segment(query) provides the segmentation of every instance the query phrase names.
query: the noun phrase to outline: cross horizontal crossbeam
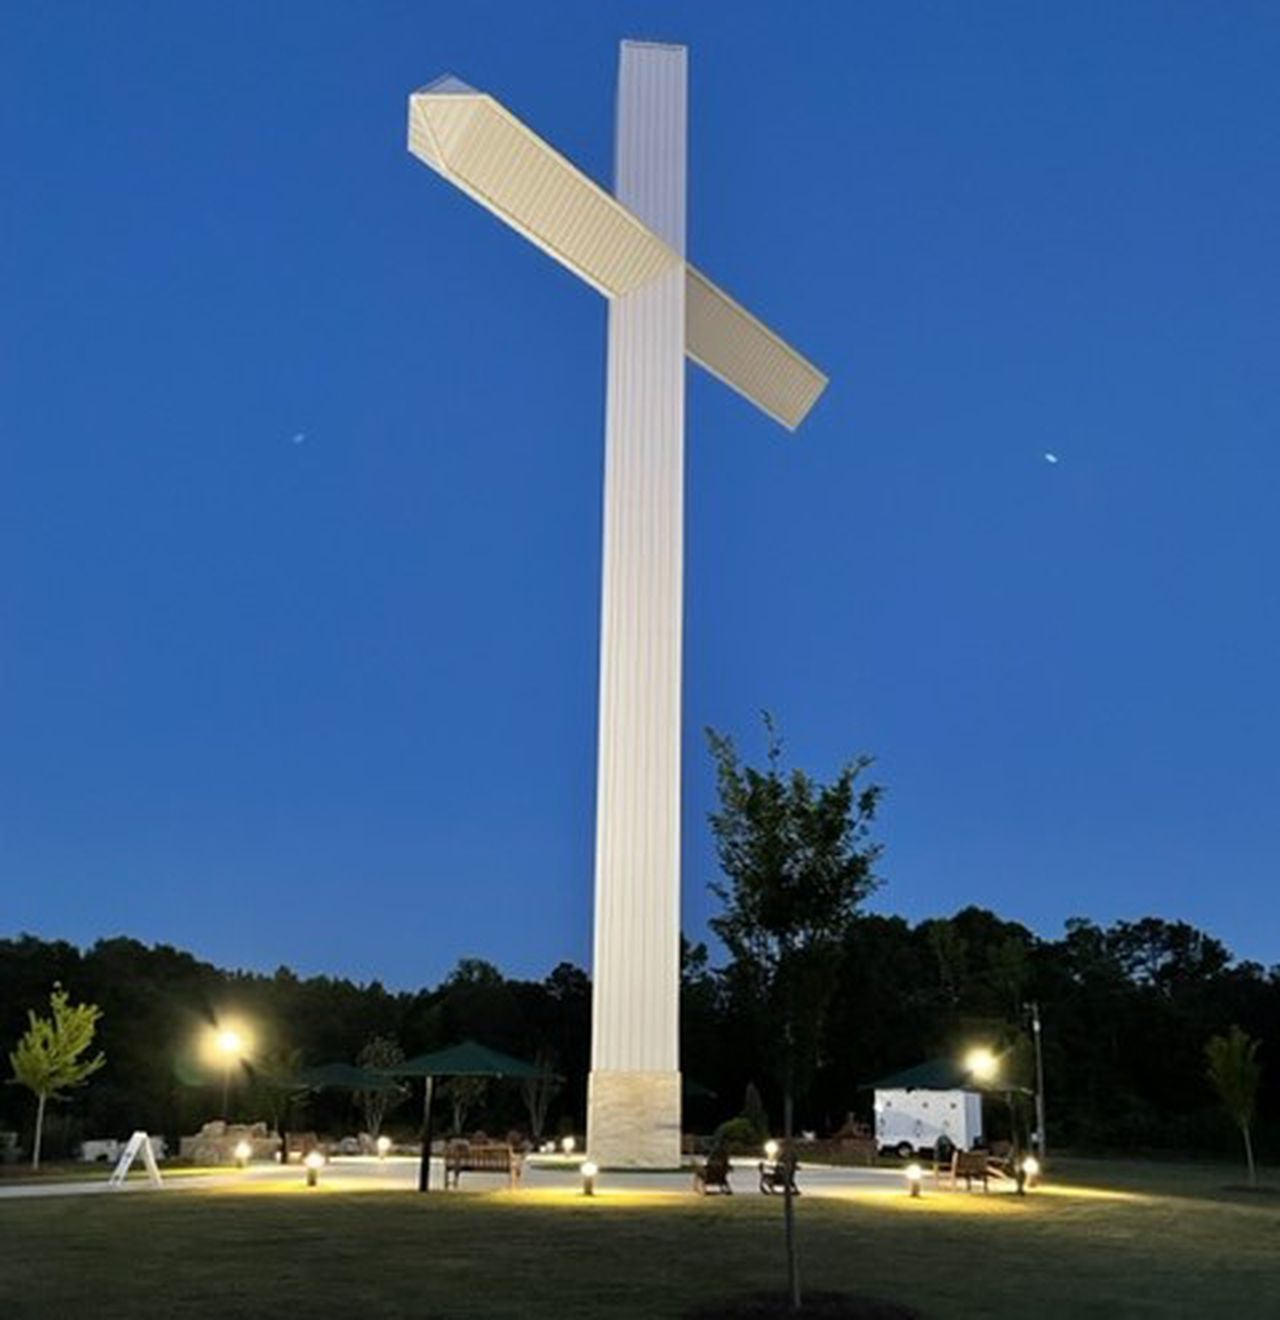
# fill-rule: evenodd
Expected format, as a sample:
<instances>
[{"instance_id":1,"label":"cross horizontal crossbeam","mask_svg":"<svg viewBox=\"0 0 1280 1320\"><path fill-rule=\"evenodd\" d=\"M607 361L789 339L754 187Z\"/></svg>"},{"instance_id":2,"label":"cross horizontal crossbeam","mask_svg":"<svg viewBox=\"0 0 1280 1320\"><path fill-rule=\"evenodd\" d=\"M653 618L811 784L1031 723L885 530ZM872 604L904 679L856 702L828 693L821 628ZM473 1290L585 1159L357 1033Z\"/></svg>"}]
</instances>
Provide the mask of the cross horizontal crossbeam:
<instances>
[{"instance_id":1,"label":"cross horizontal crossbeam","mask_svg":"<svg viewBox=\"0 0 1280 1320\"><path fill-rule=\"evenodd\" d=\"M605 296L615 298L637 290L678 265L686 270L686 354L788 429L796 429L828 384L825 375L697 270L613 196L554 149L496 99L447 76L410 95L409 148L414 155L525 236Z\"/></svg>"}]
</instances>

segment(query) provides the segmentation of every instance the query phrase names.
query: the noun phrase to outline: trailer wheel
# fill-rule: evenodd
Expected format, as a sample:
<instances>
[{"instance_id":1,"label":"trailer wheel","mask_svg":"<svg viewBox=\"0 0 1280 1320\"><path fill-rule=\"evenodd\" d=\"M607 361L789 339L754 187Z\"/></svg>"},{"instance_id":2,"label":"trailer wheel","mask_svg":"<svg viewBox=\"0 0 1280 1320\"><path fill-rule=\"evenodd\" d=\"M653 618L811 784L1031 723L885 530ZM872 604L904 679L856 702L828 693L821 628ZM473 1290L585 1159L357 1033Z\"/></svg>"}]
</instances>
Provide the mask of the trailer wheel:
<instances>
[{"instance_id":1,"label":"trailer wheel","mask_svg":"<svg viewBox=\"0 0 1280 1320\"><path fill-rule=\"evenodd\" d=\"M908 1159L915 1153L914 1148L910 1142L904 1140L896 1146L895 1151L898 1156L903 1159Z\"/></svg>"}]
</instances>

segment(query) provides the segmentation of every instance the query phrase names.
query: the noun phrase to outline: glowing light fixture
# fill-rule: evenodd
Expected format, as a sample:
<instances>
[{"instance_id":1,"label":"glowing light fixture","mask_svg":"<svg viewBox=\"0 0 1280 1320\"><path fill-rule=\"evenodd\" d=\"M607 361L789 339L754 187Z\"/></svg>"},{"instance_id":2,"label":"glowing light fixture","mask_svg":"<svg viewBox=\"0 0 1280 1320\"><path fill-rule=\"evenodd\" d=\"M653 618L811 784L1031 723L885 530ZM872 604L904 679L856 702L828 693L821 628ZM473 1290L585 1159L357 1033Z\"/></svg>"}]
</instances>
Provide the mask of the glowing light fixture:
<instances>
[{"instance_id":1,"label":"glowing light fixture","mask_svg":"<svg viewBox=\"0 0 1280 1320\"><path fill-rule=\"evenodd\" d=\"M233 1153L236 1167L241 1168L245 1168L252 1155L252 1147L248 1141L242 1140L235 1145Z\"/></svg>"},{"instance_id":2,"label":"glowing light fixture","mask_svg":"<svg viewBox=\"0 0 1280 1320\"><path fill-rule=\"evenodd\" d=\"M1021 1162L1021 1169L1025 1176L1028 1185L1033 1185L1040 1175L1041 1169L1040 1161L1034 1156L1028 1156Z\"/></svg>"},{"instance_id":3,"label":"glowing light fixture","mask_svg":"<svg viewBox=\"0 0 1280 1320\"><path fill-rule=\"evenodd\" d=\"M376 1144L377 1154L379 1159L385 1160L391 1148L392 1143L390 1137L381 1134L377 1139Z\"/></svg>"},{"instance_id":4,"label":"glowing light fixture","mask_svg":"<svg viewBox=\"0 0 1280 1320\"><path fill-rule=\"evenodd\" d=\"M776 1161L779 1153L779 1143L773 1139L769 1139L764 1144L764 1151L766 1158L772 1161Z\"/></svg>"},{"instance_id":5,"label":"glowing light fixture","mask_svg":"<svg viewBox=\"0 0 1280 1320\"><path fill-rule=\"evenodd\" d=\"M587 1196L594 1196L595 1181L598 1171L597 1165L589 1160L583 1162L580 1167L583 1180L582 1195Z\"/></svg>"},{"instance_id":6,"label":"glowing light fixture","mask_svg":"<svg viewBox=\"0 0 1280 1320\"><path fill-rule=\"evenodd\" d=\"M913 1162L907 1165L904 1172L908 1184L910 1197L919 1198L921 1194L921 1184L923 1177L923 1169L921 1165Z\"/></svg>"},{"instance_id":7,"label":"glowing light fixture","mask_svg":"<svg viewBox=\"0 0 1280 1320\"><path fill-rule=\"evenodd\" d=\"M238 1024L225 1022L212 1026L205 1035L202 1045L202 1052L208 1064L220 1067L222 1071L222 1098L221 1117L225 1120L228 1116L229 1100L232 1066L252 1053L250 1035Z\"/></svg>"},{"instance_id":8,"label":"glowing light fixture","mask_svg":"<svg viewBox=\"0 0 1280 1320\"><path fill-rule=\"evenodd\" d=\"M562 1152L566 1155L570 1155L574 1152L576 1143L574 1137L570 1135L563 1138L561 1145Z\"/></svg>"},{"instance_id":9,"label":"glowing light fixture","mask_svg":"<svg viewBox=\"0 0 1280 1320\"><path fill-rule=\"evenodd\" d=\"M965 1058L965 1067L973 1077L982 1082L989 1082L995 1077L998 1071L998 1059L990 1049L983 1047L977 1047L969 1051Z\"/></svg>"}]
</instances>

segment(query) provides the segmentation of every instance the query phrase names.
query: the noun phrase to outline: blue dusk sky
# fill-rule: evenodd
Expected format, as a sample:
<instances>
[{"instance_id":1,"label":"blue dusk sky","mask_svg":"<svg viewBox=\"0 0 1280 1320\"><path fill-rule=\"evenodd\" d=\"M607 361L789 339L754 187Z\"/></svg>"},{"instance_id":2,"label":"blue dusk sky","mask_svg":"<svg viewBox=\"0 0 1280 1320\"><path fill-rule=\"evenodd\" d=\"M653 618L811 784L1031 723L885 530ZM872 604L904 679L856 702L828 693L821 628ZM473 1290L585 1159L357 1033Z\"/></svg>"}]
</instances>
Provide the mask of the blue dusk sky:
<instances>
[{"instance_id":1,"label":"blue dusk sky","mask_svg":"<svg viewBox=\"0 0 1280 1320\"><path fill-rule=\"evenodd\" d=\"M432 984L465 954L529 977L590 956L605 309L600 297L406 154L406 95L446 70L492 92L598 180L610 182L617 43L629 35L691 46L690 256L831 374L830 391L794 438L695 368L689 379L683 921L705 934L713 779L702 728L725 729L758 758L760 708L776 713L792 761L824 777L865 751L885 788L881 909L917 919L980 903L1054 938L1068 916L1185 918L1267 965L1280 961L1280 618L1275 577L1280 545L1280 8L1262 3L465 3L13 1L0 25L0 934L168 941L227 965Z\"/></svg>"}]
</instances>

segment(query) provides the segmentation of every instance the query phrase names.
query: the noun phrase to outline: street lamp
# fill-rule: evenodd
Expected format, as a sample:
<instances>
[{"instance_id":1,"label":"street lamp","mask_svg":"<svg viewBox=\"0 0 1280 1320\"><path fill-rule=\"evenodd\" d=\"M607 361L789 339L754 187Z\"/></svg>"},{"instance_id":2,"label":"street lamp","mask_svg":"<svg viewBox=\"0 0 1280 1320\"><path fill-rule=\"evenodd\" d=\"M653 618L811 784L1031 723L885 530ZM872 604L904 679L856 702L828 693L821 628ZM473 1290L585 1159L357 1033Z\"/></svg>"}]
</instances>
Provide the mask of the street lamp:
<instances>
[{"instance_id":1,"label":"street lamp","mask_svg":"<svg viewBox=\"0 0 1280 1320\"><path fill-rule=\"evenodd\" d=\"M229 1115L229 1091L230 1075L232 1064L243 1056L244 1043L240 1034L235 1029L225 1028L217 1032L215 1043L216 1050L223 1062L222 1115L225 1122Z\"/></svg>"},{"instance_id":2,"label":"street lamp","mask_svg":"<svg viewBox=\"0 0 1280 1320\"><path fill-rule=\"evenodd\" d=\"M965 1058L964 1064L969 1073L980 1082L989 1082L994 1079L999 1067L998 1059L990 1049L985 1047L977 1047L970 1050Z\"/></svg>"},{"instance_id":3,"label":"street lamp","mask_svg":"<svg viewBox=\"0 0 1280 1320\"><path fill-rule=\"evenodd\" d=\"M1025 1006L1030 1016L1034 1042L1036 1077L1036 1140L1035 1144L1038 1156L1043 1161L1046 1157L1047 1152L1045 1126L1045 1095L1040 1012L1038 1001L1032 1001Z\"/></svg>"}]
</instances>

